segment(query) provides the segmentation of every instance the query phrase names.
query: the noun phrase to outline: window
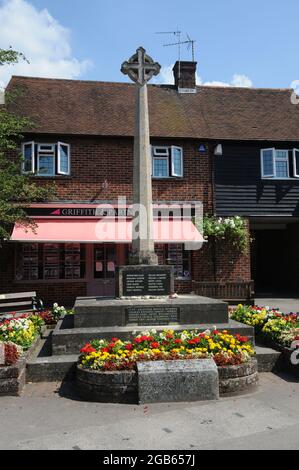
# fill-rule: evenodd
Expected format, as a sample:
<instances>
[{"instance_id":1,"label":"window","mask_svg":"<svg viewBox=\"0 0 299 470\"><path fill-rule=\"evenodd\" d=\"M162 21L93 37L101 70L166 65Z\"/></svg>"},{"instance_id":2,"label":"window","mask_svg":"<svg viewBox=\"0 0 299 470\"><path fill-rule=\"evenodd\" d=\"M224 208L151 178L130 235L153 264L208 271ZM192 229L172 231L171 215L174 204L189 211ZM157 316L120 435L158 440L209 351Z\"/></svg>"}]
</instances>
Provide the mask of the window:
<instances>
[{"instance_id":1,"label":"window","mask_svg":"<svg viewBox=\"0 0 299 470\"><path fill-rule=\"evenodd\" d=\"M152 148L152 171L153 177L158 178L179 177L183 177L183 151L181 147L172 146L170 147L156 147L156 146Z\"/></svg>"},{"instance_id":2,"label":"window","mask_svg":"<svg viewBox=\"0 0 299 470\"><path fill-rule=\"evenodd\" d=\"M37 147L37 171L38 175L45 176L54 176L55 174L55 145L50 145L38 144Z\"/></svg>"},{"instance_id":3,"label":"window","mask_svg":"<svg viewBox=\"0 0 299 470\"><path fill-rule=\"evenodd\" d=\"M156 177L169 177L169 161L168 157L154 157L153 162L153 175Z\"/></svg>"},{"instance_id":4,"label":"window","mask_svg":"<svg viewBox=\"0 0 299 470\"><path fill-rule=\"evenodd\" d=\"M58 173L61 174L67 175L70 173L69 169L70 159L70 146L67 144L63 144L65 143L58 142Z\"/></svg>"},{"instance_id":5,"label":"window","mask_svg":"<svg viewBox=\"0 0 299 470\"><path fill-rule=\"evenodd\" d=\"M22 279L31 280L37 280L39 277L39 266L38 243L27 243L29 244L18 245L18 251L16 259L17 260L16 271L16 280L24 280Z\"/></svg>"},{"instance_id":6,"label":"window","mask_svg":"<svg viewBox=\"0 0 299 470\"><path fill-rule=\"evenodd\" d=\"M293 149L293 173L294 174L290 175L290 171L289 150L286 150L271 148L267 149L261 149L261 172L263 178L270 178L283 179L288 178L291 176L298 177L297 172L296 166L297 158L299 164L299 159L296 154L296 149Z\"/></svg>"},{"instance_id":7,"label":"window","mask_svg":"<svg viewBox=\"0 0 299 470\"><path fill-rule=\"evenodd\" d=\"M22 151L24 160L23 163L22 167L22 171L26 173L30 172L34 172L35 167L34 164L35 160L34 156L35 148L34 142L27 142L22 145Z\"/></svg>"},{"instance_id":8,"label":"window","mask_svg":"<svg viewBox=\"0 0 299 470\"><path fill-rule=\"evenodd\" d=\"M162 244L155 244L155 251L158 257L159 264L168 264L174 266L174 275L176 279L188 280L191 279L191 272L190 265L191 267L190 258L190 251L185 250L183 244L170 244L166 245Z\"/></svg>"},{"instance_id":9,"label":"window","mask_svg":"<svg viewBox=\"0 0 299 470\"><path fill-rule=\"evenodd\" d=\"M85 250L84 245L77 243L59 243L31 244L18 244L16 255L16 280L44 280L73 279L83 279L85 276Z\"/></svg>"},{"instance_id":10,"label":"window","mask_svg":"<svg viewBox=\"0 0 299 470\"><path fill-rule=\"evenodd\" d=\"M27 173L36 171L35 175L42 176L70 175L70 145L62 142L48 144L44 143L27 142L22 145L23 156L24 160L23 162L22 171Z\"/></svg>"},{"instance_id":11,"label":"window","mask_svg":"<svg viewBox=\"0 0 299 470\"><path fill-rule=\"evenodd\" d=\"M294 177L299 177L299 149L293 149L293 167Z\"/></svg>"}]
</instances>

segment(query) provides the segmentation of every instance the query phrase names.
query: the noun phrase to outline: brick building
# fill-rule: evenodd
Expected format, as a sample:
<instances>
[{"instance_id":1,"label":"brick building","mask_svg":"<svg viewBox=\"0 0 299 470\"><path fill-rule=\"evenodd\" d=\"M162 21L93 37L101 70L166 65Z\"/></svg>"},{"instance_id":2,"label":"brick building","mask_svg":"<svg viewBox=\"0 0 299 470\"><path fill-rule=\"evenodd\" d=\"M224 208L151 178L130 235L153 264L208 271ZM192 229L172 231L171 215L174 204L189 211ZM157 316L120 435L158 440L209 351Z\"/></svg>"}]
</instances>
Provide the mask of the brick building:
<instances>
[{"instance_id":1,"label":"brick building","mask_svg":"<svg viewBox=\"0 0 299 470\"><path fill-rule=\"evenodd\" d=\"M99 205L106 210L116 208L118 197L125 197L124 218L127 222L132 193L132 174L135 94L133 84L32 78L13 76L7 89L18 88L22 90L21 97L12 106L13 111L31 118L36 126L27 132L22 143L24 159L23 171L35 172L32 178L40 185L53 180L57 188L54 200L31 206L29 213L38 225L36 233L15 226L11 238L0 251L0 293L35 290L46 303L58 302L71 306L77 296L113 294L115 266L126 263L130 245L130 239L119 240L94 237L95 210ZM231 119L222 103L221 92L210 87L195 87L195 63L181 62L179 78L178 65L174 67L175 85L152 85L148 86L153 177L153 205L174 202L181 207L186 203L202 202L204 213L215 214L214 163L214 152L224 128L231 129ZM241 254L225 243L215 247L206 242L199 250L184 250L184 238L167 243L157 237L156 249L161 263L173 263L176 275L176 292L189 293L200 283L238 282L251 280L249 252ZM219 127L214 126L215 110L220 108Z\"/></svg>"}]
</instances>

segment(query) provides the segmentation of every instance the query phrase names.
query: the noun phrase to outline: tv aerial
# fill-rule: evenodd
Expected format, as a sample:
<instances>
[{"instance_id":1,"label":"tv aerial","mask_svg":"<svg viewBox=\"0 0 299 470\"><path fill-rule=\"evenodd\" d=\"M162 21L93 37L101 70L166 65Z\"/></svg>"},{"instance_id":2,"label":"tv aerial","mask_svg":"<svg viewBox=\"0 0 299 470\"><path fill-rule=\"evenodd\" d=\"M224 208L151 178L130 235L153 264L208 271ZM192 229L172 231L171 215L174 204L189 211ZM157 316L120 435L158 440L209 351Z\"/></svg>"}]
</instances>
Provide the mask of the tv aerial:
<instances>
[{"instance_id":1,"label":"tv aerial","mask_svg":"<svg viewBox=\"0 0 299 470\"><path fill-rule=\"evenodd\" d=\"M186 43L187 47L188 52L191 48L192 57L192 61L194 62L195 54L195 47L194 45L196 41L191 39L189 35L187 34L186 33L187 39L188 40L182 41L179 40L179 41L175 43L164 44L163 46L167 47L168 46L172 46L179 45L179 53L180 51L180 46ZM180 53L179 55L179 61L180 59Z\"/></svg>"},{"instance_id":2,"label":"tv aerial","mask_svg":"<svg viewBox=\"0 0 299 470\"><path fill-rule=\"evenodd\" d=\"M181 46L183 45L187 45L187 48L188 52L191 48L192 59L193 63L195 59L195 47L194 45L196 41L191 39L189 35L187 34L186 33L187 38L185 41L181 41L181 37L182 31L180 31L177 27L177 31L168 31L156 32L156 34L163 34L174 35L178 40L175 42L171 43L163 44L164 47L173 46L178 46L178 61L179 65L178 70L178 75L180 78L180 73L181 51Z\"/></svg>"}]
</instances>

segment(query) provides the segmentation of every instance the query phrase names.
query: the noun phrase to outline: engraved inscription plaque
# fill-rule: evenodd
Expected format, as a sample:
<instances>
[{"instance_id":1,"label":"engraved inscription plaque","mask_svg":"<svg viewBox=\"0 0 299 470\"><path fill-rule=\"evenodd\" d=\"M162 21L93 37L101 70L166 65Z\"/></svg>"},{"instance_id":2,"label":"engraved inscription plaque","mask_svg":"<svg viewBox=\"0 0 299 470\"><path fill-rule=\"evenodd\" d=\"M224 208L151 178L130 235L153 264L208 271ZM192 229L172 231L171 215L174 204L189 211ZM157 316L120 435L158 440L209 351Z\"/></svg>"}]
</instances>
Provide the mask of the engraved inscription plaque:
<instances>
[{"instance_id":1,"label":"engraved inscription plaque","mask_svg":"<svg viewBox=\"0 0 299 470\"><path fill-rule=\"evenodd\" d=\"M180 322L180 311L178 307L162 306L144 306L140 307L136 306L137 307L130 307L126 308L126 324L141 326L158 325L164 325L175 324Z\"/></svg>"},{"instance_id":2,"label":"engraved inscription plaque","mask_svg":"<svg viewBox=\"0 0 299 470\"><path fill-rule=\"evenodd\" d=\"M134 271L126 272L123 273L124 296L133 296L154 295L158 296L169 295L171 291L171 278L169 270L165 272L149 271L143 272L139 270Z\"/></svg>"}]
</instances>

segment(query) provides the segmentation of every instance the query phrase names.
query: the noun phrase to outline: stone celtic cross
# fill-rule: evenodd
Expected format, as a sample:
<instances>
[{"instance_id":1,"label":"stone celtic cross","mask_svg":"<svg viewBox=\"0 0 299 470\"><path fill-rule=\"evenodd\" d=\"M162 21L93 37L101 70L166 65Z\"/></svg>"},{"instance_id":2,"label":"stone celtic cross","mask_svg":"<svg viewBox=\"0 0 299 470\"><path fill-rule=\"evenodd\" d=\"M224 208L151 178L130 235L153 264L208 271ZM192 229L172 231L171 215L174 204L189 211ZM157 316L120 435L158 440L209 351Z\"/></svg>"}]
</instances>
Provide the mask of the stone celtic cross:
<instances>
[{"instance_id":1,"label":"stone celtic cross","mask_svg":"<svg viewBox=\"0 0 299 470\"><path fill-rule=\"evenodd\" d=\"M158 75L161 66L146 54L144 48L139 47L134 55L127 61L122 64L121 69L122 73L129 76L136 85L134 148L133 181L133 206L140 208L135 214L133 218L132 241L132 251L129 258L130 265L138 265L142 264L151 265L158 264L158 260L154 250L153 218L152 197L151 164L151 156L149 126L149 119L147 89L147 82L151 79L153 75Z\"/></svg>"},{"instance_id":2,"label":"stone celtic cross","mask_svg":"<svg viewBox=\"0 0 299 470\"><path fill-rule=\"evenodd\" d=\"M158 75L160 71L161 67L158 63L153 61L153 59L145 53L145 48L139 47L136 52L129 60L124 62L121 67L121 72L129 76L131 80L137 83L142 86L148 82L154 75Z\"/></svg>"}]
</instances>

